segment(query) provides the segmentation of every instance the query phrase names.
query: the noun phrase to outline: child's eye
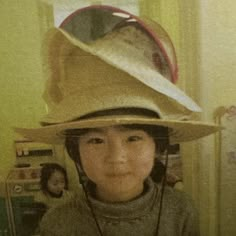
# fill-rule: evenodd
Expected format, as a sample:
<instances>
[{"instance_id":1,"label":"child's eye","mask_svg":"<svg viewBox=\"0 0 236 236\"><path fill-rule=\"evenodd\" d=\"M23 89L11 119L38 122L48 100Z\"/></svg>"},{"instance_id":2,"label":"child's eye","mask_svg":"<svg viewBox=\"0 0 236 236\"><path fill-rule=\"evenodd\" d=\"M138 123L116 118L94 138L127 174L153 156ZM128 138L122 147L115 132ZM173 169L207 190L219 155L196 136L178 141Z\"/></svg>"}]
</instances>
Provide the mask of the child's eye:
<instances>
[{"instance_id":1,"label":"child's eye","mask_svg":"<svg viewBox=\"0 0 236 236\"><path fill-rule=\"evenodd\" d=\"M142 140L142 137L140 136L134 135L136 136L129 136L127 140L129 142L133 142Z\"/></svg>"},{"instance_id":2,"label":"child's eye","mask_svg":"<svg viewBox=\"0 0 236 236\"><path fill-rule=\"evenodd\" d=\"M88 139L87 143L90 144L100 144L104 143L104 140L100 138L92 138Z\"/></svg>"}]
</instances>

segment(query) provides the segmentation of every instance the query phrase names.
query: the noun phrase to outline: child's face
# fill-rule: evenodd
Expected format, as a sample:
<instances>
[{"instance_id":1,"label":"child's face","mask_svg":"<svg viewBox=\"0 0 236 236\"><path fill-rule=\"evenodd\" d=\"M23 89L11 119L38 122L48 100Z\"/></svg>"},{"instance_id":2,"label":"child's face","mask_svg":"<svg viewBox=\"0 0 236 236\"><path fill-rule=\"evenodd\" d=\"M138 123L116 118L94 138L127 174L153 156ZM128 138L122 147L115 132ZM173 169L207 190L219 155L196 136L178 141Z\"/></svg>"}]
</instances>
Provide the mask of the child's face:
<instances>
[{"instance_id":1,"label":"child's face","mask_svg":"<svg viewBox=\"0 0 236 236\"><path fill-rule=\"evenodd\" d=\"M63 190L65 187L65 179L63 173L60 173L62 172L56 170L56 171L53 172L50 177L47 184L48 190L52 193L56 194L60 194Z\"/></svg>"},{"instance_id":2,"label":"child's face","mask_svg":"<svg viewBox=\"0 0 236 236\"><path fill-rule=\"evenodd\" d=\"M112 127L93 129L79 138L79 151L83 168L88 177L96 184L96 192L98 197L107 201L124 201L129 200L139 195L143 190L143 185L144 181L149 174L152 168L155 154L155 143L152 137L142 130L130 129L119 126Z\"/></svg>"}]
</instances>

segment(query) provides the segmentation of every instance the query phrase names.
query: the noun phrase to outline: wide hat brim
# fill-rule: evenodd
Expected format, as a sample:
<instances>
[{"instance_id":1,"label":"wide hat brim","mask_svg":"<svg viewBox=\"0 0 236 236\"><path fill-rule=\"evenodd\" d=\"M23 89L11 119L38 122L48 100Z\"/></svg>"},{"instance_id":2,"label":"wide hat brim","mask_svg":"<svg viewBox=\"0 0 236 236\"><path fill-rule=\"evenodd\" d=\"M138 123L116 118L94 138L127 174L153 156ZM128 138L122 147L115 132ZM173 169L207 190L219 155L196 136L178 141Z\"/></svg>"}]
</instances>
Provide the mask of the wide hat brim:
<instances>
[{"instance_id":1,"label":"wide hat brim","mask_svg":"<svg viewBox=\"0 0 236 236\"><path fill-rule=\"evenodd\" d=\"M70 122L52 125L46 126L39 128L15 128L15 131L30 140L40 142L54 144L63 144L65 140L64 130L79 129L96 128L103 127L120 125L131 124L138 124L158 126L169 127L169 135L170 143L172 144L190 141L201 138L216 132L223 128L213 124L206 123L195 121L188 121L166 120L129 115L124 116L107 116L81 120Z\"/></svg>"}]
</instances>

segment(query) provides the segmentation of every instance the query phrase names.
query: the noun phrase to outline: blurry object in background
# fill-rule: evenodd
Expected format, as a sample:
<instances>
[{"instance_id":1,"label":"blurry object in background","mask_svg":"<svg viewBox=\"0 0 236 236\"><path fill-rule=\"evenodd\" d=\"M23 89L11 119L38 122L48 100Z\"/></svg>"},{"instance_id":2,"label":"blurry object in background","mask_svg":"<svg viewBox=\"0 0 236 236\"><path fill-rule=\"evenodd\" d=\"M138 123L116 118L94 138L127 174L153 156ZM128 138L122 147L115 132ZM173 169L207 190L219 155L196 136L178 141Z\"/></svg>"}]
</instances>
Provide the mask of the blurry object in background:
<instances>
[{"instance_id":1,"label":"blurry object in background","mask_svg":"<svg viewBox=\"0 0 236 236\"><path fill-rule=\"evenodd\" d=\"M92 3L90 1L89 4L87 0L73 1L64 1L46 0L42 0L52 5L53 5L54 17L54 23L57 28L65 18L72 13L77 10L86 7ZM128 1L124 0L120 0L118 1L110 1L113 4L109 4L109 1L106 2L106 4L111 5L114 7L117 7L125 10L136 15L140 15L139 12L139 2L135 0L130 0ZM99 4L98 1L97 4Z\"/></svg>"},{"instance_id":2,"label":"blurry object in background","mask_svg":"<svg viewBox=\"0 0 236 236\"><path fill-rule=\"evenodd\" d=\"M73 196L72 192L68 190L68 178L67 173L64 167L63 167L57 163L48 163L44 164L41 170L40 181L40 192L37 193L35 197L35 201L44 204L47 209L51 208L64 203L67 201L71 200Z\"/></svg>"},{"instance_id":3,"label":"blurry object in background","mask_svg":"<svg viewBox=\"0 0 236 236\"><path fill-rule=\"evenodd\" d=\"M166 183L170 186L180 190L184 189L183 188L183 184L182 167L182 163L179 151L179 147L180 148L178 144L174 145L170 145L169 153L168 158L168 166L166 176ZM160 158L156 158L154 164L153 171L152 169L151 176L152 178L155 182L160 183L163 179L166 170L165 165L165 158L167 157L163 154Z\"/></svg>"},{"instance_id":4,"label":"blurry object in background","mask_svg":"<svg viewBox=\"0 0 236 236\"><path fill-rule=\"evenodd\" d=\"M7 196L7 200L9 208L9 216L11 223L12 236L28 236L35 235L39 229L39 224L40 220L46 209L45 205L42 203L35 202L35 197L40 191L40 180L41 170L43 166L48 164L53 163L60 161L58 156L56 154L56 149L54 145L47 144L38 142L34 142L27 139L22 138L14 141L15 155L15 166L9 172L6 181Z\"/></svg>"},{"instance_id":5,"label":"blurry object in background","mask_svg":"<svg viewBox=\"0 0 236 236\"><path fill-rule=\"evenodd\" d=\"M36 193L40 190L39 180L40 180L40 167L28 167L26 168L13 168L9 173L6 182L7 193L7 197L9 208L11 222L12 228L12 236L28 236L25 232L31 232L37 229L36 220L40 215L35 211L29 211L30 207L34 204L34 197ZM29 223L30 213L32 217L32 224Z\"/></svg>"},{"instance_id":6,"label":"blurry object in background","mask_svg":"<svg viewBox=\"0 0 236 236\"><path fill-rule=\"evenodd\" d=\"M0 235L2 236L2 235L6 236L11 235L10 232L10 221L8 209L7 203L7 199L6 186L5 180L1 175L0 177Z\"/></svg>"},{"instance_id":7,"label":"blurry object in background","mask_svg":"<svg viewBox=\"0 0 236 236\"><path fill-rule=\"evenodd\" d=\"M45 205L42 203L34 202L30 203L24 202L26 203L22 203L20 207L21 207L23 213L22 218L22 228L24 229L19 236L30 236L39 235L39 230L40 232L39 225L41 220L44 214L46 213L47 209L46 205Z\"/></svg>"},{"instance_id":8,"label":"blurry object in background","mask_svg":"<svg viewBox=\"0 0 236 236\"><path fill-rule=\"evenodd\" d=\"M166 169L164 164L159 160L156 158L155 157L154 164L152 171L150 175L154 181L154 182L159 183L161 183L163 179L165 173L165 169Z\"/></svg>"},{"instance_id":9,"label":"blurry object in background","mask_svg":"<svg viewBox=\"0 0 236 236\"><path fill-rule=\"evenodd\" d=\"M72 34L77 38L78 38L83 42L88 43L102 37L107 33L111 31L114 27L130 17L129 14L125 14L123 10L123 14L117 15L119 14L114 14L117 8L102 6L94 6L90 7L86 7L78 10L73 13L66 18L59 27ZM79 24L77 23L82 22Z\"/></svg>"},{"instance_id":10,"label":"blurry object in background","mask_svg":"<svg viewBox=\"0 0 236 236\"><path fill-rule=\"evenodd\" d=\"M235 199L236 193L236 104L228 107L219 107L216 112L216 119L220 125L221 125L225 128L219 136L219 154L217 162L217 177L218 191L216 194L218 198L218 203L219 219L218 230L221 235L236 235L235 221L236 217L236 203Z\"/></svg>"},{"instance_id":11,"label":"blurry object in background","mask_svg":"<svg viewBox=\"0 0 236 236\"><path fill-rule=\"evenodd\" d=\"M54 162L56 161L55 150L54 146L52 145L36 142L34 142L30 140L24 139L20 139L22 140L16 140L14 141L14 145L16 157L16 163L15 167L19 168L24 167L39 167L42 163L49 162Z\"/></svg>"},{"instance_id":12,"label":"blurry object in background","mask_svg":"<svg viewBox=\"0 0 236 236\"><path fill-rule=\"evenodd\" d=\"M38 227L38 220L41 216L41 212L37 212L35 207L33 207L35 194L40 190L40 175L41 165L48 162L55 161L56 158L54 154L54 147L51 145L35 142L23 138L14 141L15 155L15 166L9 172L6 181L7 196L7 200L9 208L9 215L11 223L12 236L31 236Z\"/></svg>"},{"instance_id":13,"label":"blurry object in background","mask_svg":"<svg viewBox=\"0 0 236 236\"><path fill-rule=\"evenodd\" d=\"M182 162L180 154L180 147L177 143L176 145L171 145L169 151L169 155L167 173L167 184L175 188L179 189L183 189L183 179L182 166ZM163 162L165 157L161 156L163 157L161 158Z\"/></svg>"}]
</instances>

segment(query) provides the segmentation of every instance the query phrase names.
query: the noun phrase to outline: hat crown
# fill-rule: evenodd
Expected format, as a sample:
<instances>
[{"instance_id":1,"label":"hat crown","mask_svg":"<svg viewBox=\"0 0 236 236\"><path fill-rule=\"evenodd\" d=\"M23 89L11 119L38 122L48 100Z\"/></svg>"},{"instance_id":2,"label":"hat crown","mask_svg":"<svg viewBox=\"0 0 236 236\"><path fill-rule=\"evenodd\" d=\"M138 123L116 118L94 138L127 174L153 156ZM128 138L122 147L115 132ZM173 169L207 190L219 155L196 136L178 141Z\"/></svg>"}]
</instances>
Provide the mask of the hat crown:
<instances>
[{"instance_id":1,"label":"hat crown","mask_svg":"<svg viewBox=\"0 0 236 236\"><path fill-rule=\"evenodd\" d=\"M147 108L156 112L160 117L168 119L177 117L181 119L200 109L190 98L169 81L171 78L170 67L163 55L160 45L145 31L135 21L130 24L125 24L115 28L104 36L88 45L83 43L63 30L53 29L48 35L48 39L46 51L46 57L48 60L48 65L49 79L45 91L44 97L48 106L49 114L43 118L42 122L47 123L57 123L70 121L90 113L108 109L134 107Z\"/></svg>"}]
</instances>

